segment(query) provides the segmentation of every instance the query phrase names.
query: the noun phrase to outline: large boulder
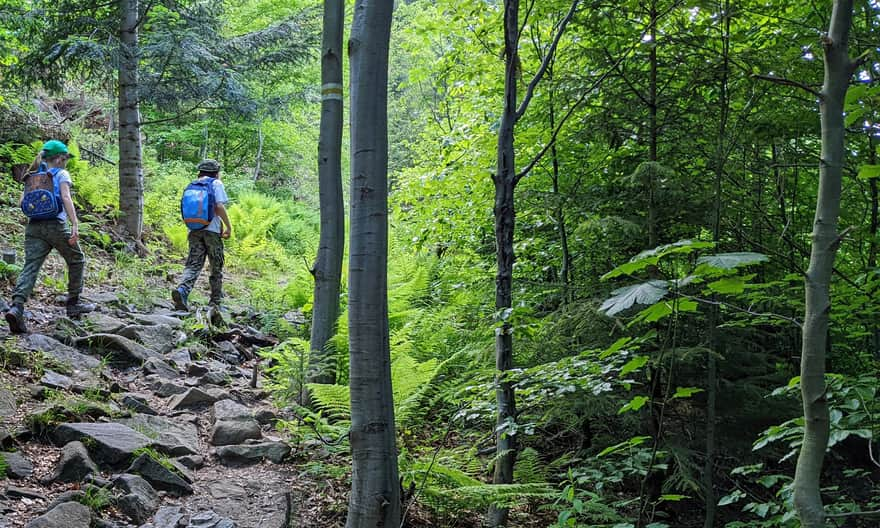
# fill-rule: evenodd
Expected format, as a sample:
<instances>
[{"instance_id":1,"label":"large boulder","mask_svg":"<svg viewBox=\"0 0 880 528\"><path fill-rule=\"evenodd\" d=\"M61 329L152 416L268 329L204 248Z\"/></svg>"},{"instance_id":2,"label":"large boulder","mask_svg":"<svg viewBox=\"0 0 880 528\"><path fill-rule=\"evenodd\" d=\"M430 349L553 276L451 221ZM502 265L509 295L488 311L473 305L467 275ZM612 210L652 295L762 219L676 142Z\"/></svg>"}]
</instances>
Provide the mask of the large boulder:
<instances>
[{"instance_id":1,"label":"large boulder","mask_svg":"<svg viewBox=\"0 0 880 528\"><path fill-rule=\"evenodd\" d=\"M40 353L48 359L50 364L64 369L64 374L75 384L89 388L96 387L101 384L100 373L102 366L100 361L94 357L85 354L50 337L40 334L30 334L21 341L22 347L28 351Z\"/></svg>"},{"instance_id":2,"label":"large boulder","mask_svg":"<svg viewBox=\"0 0 880 528\"><path fill-rule=\"evenodd\" d=\"M169 409L175 411L187 408L200 407L212 404L218 400L218 398L208 393L197 388L190 388L184 393L174 396L169 403Z\"/></svg>"},{"instance_id":3,"label":"large boulder","mask_svg":"<svg viewBox=\"0 0 880 528\"><path fill-rule=\"evenodd\" d=\"M157 352L121 335L111 334L94 334L75 339L76 346L87 348L91 352L103 356L108 353L114 362L125 367L140 366L150 358L161 358Z\"/></svg>"},{"instance_id":4,"label":"large boulder","mask_svg":"<svg viewBox=\"0 0 880 528\"><path fill-rule=\"evenodd\" d=\"M89 448L89 452L99 464L105 464L113 467L117 467L131 460L136 450L149 446L153 443L148 437L120 423L65 423L57 426L53 433L53 441L59 445L78 440L83 442Z\"/></svg>"},{"instance_id":5,"label":"large boulder","mask_svg":"<svg viewBox=\"0 0 880 528\"><path fill-rule=\"evenodd\" d=\"M179 456L200 453L199 444L198 429L195 423L178 417L173 420L164 417L148 415L136 415L130 418L116 420L120 423L149 436L152 440L154 446L160 450L173 456Z\"/></svg>"},{"instance_id":6,"label":"large boulder","mask_svg":"<svg viewBox=\"0 0 880 528\"><path fill-rule=\"evenodd\" d=\"M89 528L92 520L92 514L90 509L86 506L77 502L66 502L55 507L45 514L32 520L25 525L25 528Z\"/></svg>"}]
</instances>

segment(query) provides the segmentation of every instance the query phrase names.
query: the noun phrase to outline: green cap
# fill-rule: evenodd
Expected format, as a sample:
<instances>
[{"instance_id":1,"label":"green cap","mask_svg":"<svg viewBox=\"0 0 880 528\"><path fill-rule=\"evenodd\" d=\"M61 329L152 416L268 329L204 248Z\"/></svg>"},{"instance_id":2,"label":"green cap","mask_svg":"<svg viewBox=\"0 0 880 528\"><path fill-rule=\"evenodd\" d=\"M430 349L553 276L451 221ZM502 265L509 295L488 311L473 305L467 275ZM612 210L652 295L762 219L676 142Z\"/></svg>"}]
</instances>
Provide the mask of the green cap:
<instances>
[{"instance_id":1,"label":"green cap","mask_svg":"<svg viewBox=\"0 0 880 528\"><path fill-rule=\"evenodd\" d=\"M50 140L45 142L42 148L43 154L44 156L49 157L61 154L66 154L70 155L68 148L64 143L58 140Z\"/></svg>"}]
</instances>

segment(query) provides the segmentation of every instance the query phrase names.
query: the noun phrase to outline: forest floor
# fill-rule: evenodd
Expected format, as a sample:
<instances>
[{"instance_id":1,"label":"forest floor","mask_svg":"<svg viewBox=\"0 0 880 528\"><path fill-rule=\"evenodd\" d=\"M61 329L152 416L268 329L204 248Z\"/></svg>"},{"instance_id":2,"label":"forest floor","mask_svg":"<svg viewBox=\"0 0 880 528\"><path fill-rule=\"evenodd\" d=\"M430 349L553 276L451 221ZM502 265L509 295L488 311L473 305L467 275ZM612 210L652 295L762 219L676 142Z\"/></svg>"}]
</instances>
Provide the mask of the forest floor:
<instances>
[{"instance_id":1,"label":"forest floor","mask_svg":"<svg viewBox=\"0 0 880 528\"><path fill-rule=\"evenodd\" d=\"M152 527L157 528L241 528L332 527L345 525L347 478L337 470L330 478L322 466L345 467L346 461L317 444L297 445L276 422L296 418L274 405L261 377L251 386L259 350L278 341L256 329L256 312L232 298L225 312L214 314L199 306L190 313L175 312L169 298L156 298L146 307L126 304L124 286L113 280L114 261L109 255L87 250L90 260L84 297L97 303L98 310L75 321L65 317L61 287L46 287L46 282L64 283L64 262L54 253L46 262L34 297L27 306L29 334L11 335L4 320L0 328L0 442L6 477L0 484L0 528ZM0 247L20 247L20 235L9 222L0 227ZM169 292L169 278L158 272L153 278L157 291ZM3 285L2 298L7 299L12 285L9 278ZM204 276L196 287L208 291ZM108 277L102 284L96 283L95 276Z\"/></svg>"}]
</instances>

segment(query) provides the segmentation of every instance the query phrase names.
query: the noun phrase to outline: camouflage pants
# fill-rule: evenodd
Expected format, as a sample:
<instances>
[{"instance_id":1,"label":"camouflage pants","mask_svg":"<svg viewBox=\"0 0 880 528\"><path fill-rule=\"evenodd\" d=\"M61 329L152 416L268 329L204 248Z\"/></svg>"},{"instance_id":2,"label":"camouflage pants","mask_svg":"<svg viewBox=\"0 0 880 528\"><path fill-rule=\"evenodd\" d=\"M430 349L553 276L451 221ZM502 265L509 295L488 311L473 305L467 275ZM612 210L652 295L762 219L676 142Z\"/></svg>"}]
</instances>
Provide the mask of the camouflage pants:
<instances>
[{"instance_id":1,"label":"camouflage pants","mask_svg":"<svg viewBox=\"0 0 880 528\"><path fill-rule=\"evenodd\" d=\"M205 230L191 231L188 236L189 252L179 287L184 289L188 293L192 290L207 258L210 264L210 271L209 280L211 292L210 299L211 304L220 304L223 297L222 290L222 273L224 262L224 246L219 234Z\"/></svg>"},{"instance_id":2,"label":"camouflage pants","mask_svg":"<svg viewBox=\"0 0 880 528\"><path fill-rule=\"evenodd\" d=\"M85 256L78 243L72 246L68 243L71 233L66 221L51 219L53 220L34 221L28 222L25 233L25 264L18 278L17 284L13 294L13 303L24 304L31 295L41 267L51 250L56 249L66 262L68 267L68 294L72 297L79 296L83 288L83 281Z\"/></svg>"}]
</instances>

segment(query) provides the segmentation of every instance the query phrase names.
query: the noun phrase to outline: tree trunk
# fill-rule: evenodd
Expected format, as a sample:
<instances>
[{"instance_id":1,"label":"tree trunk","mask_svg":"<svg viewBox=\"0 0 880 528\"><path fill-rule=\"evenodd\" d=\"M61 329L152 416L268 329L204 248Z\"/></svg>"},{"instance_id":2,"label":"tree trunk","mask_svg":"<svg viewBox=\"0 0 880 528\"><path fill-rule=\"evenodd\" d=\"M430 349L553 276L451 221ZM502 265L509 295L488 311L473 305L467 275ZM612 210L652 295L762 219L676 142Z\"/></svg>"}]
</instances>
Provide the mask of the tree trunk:
<instances>
[{"instance_id":1,"label":"tree trunk","mask_svg":"<svg viewBox=\"0 0 880 528\"><path fill-rule=\"evenodd\" d=\"M118 79L119 137L119 200L120 220L129 237L136 241L140 241L143 228L143 191L142 150L140 134L140 118L138 98L138 0L120 0L120 55Z\"/></svg>"},{"instance_id":2,"label":"tree trunk","mask_svg":"<svg viewBox=\"0 0 880 528\"><path fill-rule=\"evenodd\" d=\"M559 178L560 174L559 157L556 142L551 145L550 153L552 166L551 171L553 197L555 201L554 208L554 216L559 230L561 250L561 260L560 277L562 285L562 294L563 304L567 304L572 301L572 294L570 282L571 268L571 258L569 246L564 205L564 200L560 193ZM556 129L556 123L554 101L555 89L551 86L548 92L549 118L549 127L551 131ZM552 76L552 71L548 69L548 81Z\"/></svg>"},{"instance_id":3,"label":"tree trunk","mask_svg":"<svg viewBox=\"0 0 880 528\"><path fill-rule=\"evenodd\" d=\"M262 159L264 142L263 125L262 121L260 121L258 129L258 147L253 174L253 181L257 181L259 177L261 170Z\"/></svg>"},{"instance_id":4,"label":"tree trunk","mask_svg":"<svg viewBox=\"0 0 880 528\"><path fill-rule=\"evenodd\" d=\"M657 28L658 13L656 0L651 2L650 13L650 24L649 33L651 41L649 55L650 74L648 103L649 109L649 161L658 162L658 83ZM648 187L648 247L653 248L659 246L658 221L658 214L656 200L657 189L654 187L657 183L656 170L651 169Z\"/></svg>"},{"instance_id":5,"label":"tree trunk","mask_svg":"<svg viewBox=\"0 0 880 528\"><path fill-rule=\"evenodd\" d=\"M822 141L818 195L813 227L810 263L805 279L806 300L801 361L801 390L805 423L803 443L798 457L794 481L794 503L803 528L823 528L826 517L820 492L820 479L824 456L829 436L829 415L824 383L826 352L831 304L830 285L835 255L840 242L837 226L840 207L842 167L844 162L844 100L854 66L847 53L847 42L852 18L853 0L834 0L828 35L823 38L825 53L825 73L820 105Z\"/></svg>"},{"instance_id":6,"label":"tree trunk","mask_svg":"<svg viewBox=\"0 0 880 528\"><path fill-rule=\"evenodd\" d=\"M717 503L714 486L716 435L718 375L716 355L724 357L724 340L719 326L722 321L719 305L712 305L709 310L710 348L707 357L706 449L706 457L703 472L704 503L705 507L704 528L713 528L715 524L716 509ZM729 72L730 4L729 0L722 0L720 7L722 14L721 20L722 42L722 68L719 83L719 119L715 163L713 241L717 245L721 239L721 224L723 201L723 181L728 149L726 142L728 121L730 109L728 88Z\"/></svg>"},{"instance_id":7,"label":"tree trunk","mask_svg":"<svg viewBox=\"0 0 880 528\"><path fill-rule=\"evenodd\" d=\"M324 10L322 56L322 100L318 160L320 215L321 220L319 246L312 272L315 281L312 324L311 328L309 382L330 383L335 382L335 364L333 355L326 352L325 346L336 330L344 244L344 212L341 173L341 150L343 117L342 68L342 53L344 0L324 0Z\"/></svg>"},{"instance_id":8,"label":"tree trunk","mask_svg":"<svg viewBox=\"0 0 880 528\"><path fill-rule=\"evenodd\" d=\"M496 374L495 382L497 410L496 433L496 454L493 479L493 484L509 484L513 482L513 472L516 456L516 436L508 433L509 427L516 421L516 405L513 383L505 376L513 367L513 353L512 330L508 317L512 308L512 275L514 259L515 210L514 203L514 194L516 183L514 136L517 106L518 30L518 18L519 0L504 0L504 52L505 66L504 89L504 103L498 135L496 171L493 177L495 190L494 213L497 270L496 277L495 305L497 321L495 344ZM489 510L489 524L493 527L506 526L509 508L493 506Z\"/></svg>"},{"instance_id":9,"label":"tree trunk","mask_svg":"<svg viewBox=\"0 0 880 528\"><path fill-rule=\"evenodd\" d=\"M387 106L388 56L393 4L391 0L356 0L349 44L351 95L351 217L350 221L349 304L351 422L350 439L353 467L346 528L398 528L400 521L400 499L391 376L387 297L387 171L388 161Z\"/></svg>"}]
</instances>

